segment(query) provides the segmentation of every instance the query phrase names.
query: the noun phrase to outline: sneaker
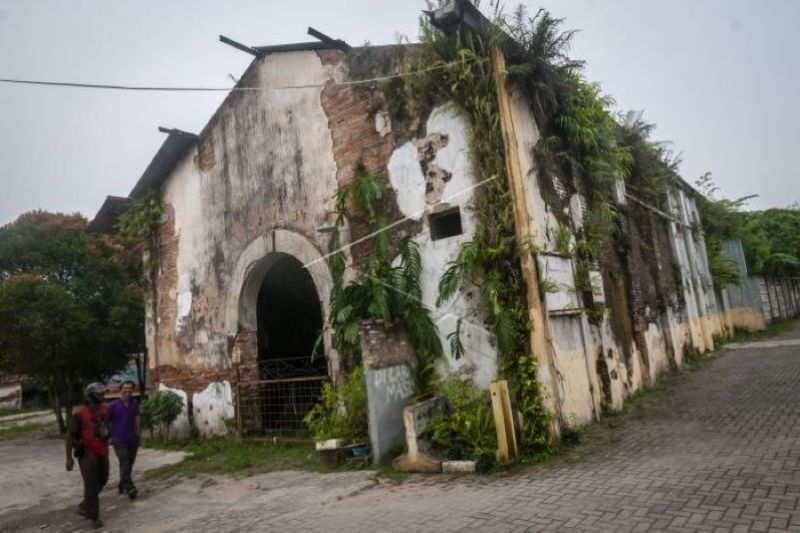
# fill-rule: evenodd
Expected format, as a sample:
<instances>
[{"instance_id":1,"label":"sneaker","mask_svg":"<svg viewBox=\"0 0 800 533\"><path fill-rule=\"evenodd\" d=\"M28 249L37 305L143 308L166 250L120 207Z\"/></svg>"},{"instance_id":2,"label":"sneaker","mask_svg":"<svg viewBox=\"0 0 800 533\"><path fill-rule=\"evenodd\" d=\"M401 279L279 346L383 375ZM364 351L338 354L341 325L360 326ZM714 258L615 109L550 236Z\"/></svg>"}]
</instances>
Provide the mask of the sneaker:
<instances>
[{"instance_id":1,"label":"sneaker","mask_svg":"<svg viewBox=\"0 0 800 533\"><path fill-rule=\"evenodd\" d=\"M92 520L92 528L97 529L103 528L104 526L103 522L98 518L99 519L96 519Z\"/></svg>"},{"instance_id":2,"label":"sneaker","mask_svg":"<svg viewBox=\"0 0 800 533\"><path fill-rule=\"evenodd\" d=\"M129 499L133 500L134 499L138 496L138 490L134 487L133 486L128 490L127 494L129 498Z\"/></svg>"},{"instance_id":3,"label":"sneaker","mask_svg":"<svg viewBox=\"0 0 800 533\"><path fill-rule=\"evenodd\" d=\"M90 519L89 513L83 507L79 506L78 507L76 511L77 514L85 519Z\"/></svg>"}]
</instances>

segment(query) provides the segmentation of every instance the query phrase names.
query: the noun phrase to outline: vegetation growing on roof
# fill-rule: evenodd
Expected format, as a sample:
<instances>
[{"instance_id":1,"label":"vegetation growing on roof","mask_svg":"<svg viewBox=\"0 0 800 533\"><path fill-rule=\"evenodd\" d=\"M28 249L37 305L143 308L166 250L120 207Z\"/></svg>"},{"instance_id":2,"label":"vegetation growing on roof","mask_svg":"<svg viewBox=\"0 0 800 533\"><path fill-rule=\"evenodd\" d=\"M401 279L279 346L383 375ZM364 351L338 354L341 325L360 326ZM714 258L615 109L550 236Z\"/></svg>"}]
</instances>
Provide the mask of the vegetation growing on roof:
<instances>
[{"instance_id":1,"label":"vegetation growing on roof","mask_svg":"<svg viewBox=\"0 0 800 533\"><path fill-rule=\"evenodd\" d=\"M540 129L541 138L533 153L543 184L562 182L568 194L555 190L542 192L554 201L552 213L561 221L554 235L556 251L576 254L577 271L588 273L590 265L616 264L609 255L624 251L627 245L615 196L619 180L627 181L633 191L657 205L663 205L663 193L676 175L677 162L664 145L649 140L653 127L642 120L640 113L617 117L612 112L613 100L581 75L582 62L571 59L568 52L574 32L562 30L562 21L541 10L530 17L522 6L508 16L495 4L493 24L483 35L441 32L423 19L421 23L421 45L407 55L405 69L426 71L425 75L393 80L384 86L388 109L395 119L413 129L422 127L424 115L437 103L452 102L469 122L471 157L480 181L490 180L475 192L473 206L477 219L475 234L440 278L438 305L452 297L466 280L479 287L488 312L487 325L497 338L501 374L511 380L513 393L527 423L522 445L545 447L549 416L542 407L540 386L536 378L536 354L531 353L526 295L520 267L520 255L540 251L516 241L511 199L507 181L495 83L490 57L491 50L509 36L518 44L506 50L508 79L525 93ZM575 229L563 213L566 199L578 192L587 199L582 228ZM548 280L539 280L546 290L550 287Z\"/></svg>"},{"instance_id":2,"label":"vegetation growing on roof","mask_svg":"<svg viewBox=\"0 0 800 533\"><path fill-rule=\"evenodd\" d=\"M590 289L589 270L600 267L612 277L615 291L624 286L617 271L632 246L626 228L629 215L652 220L654 210L668 211L665 194L677 179L680 159L671 153L667 144L651 140L654 126L644 121L641 113L614 114L614 101L581 74L582 63L568 56L573 32L562 30L562 21L541 10L530 17L522 6L508 16L495 4L493 24L481 34L459 32L444 33L422 18L420 26L420 45L406 51L401 70L417 74L383 81L384 104L395 125L409 135L418 135L432 108L450 102L468 121L470 154L481 187L476 188L472 205L476 218L475 232L440 278L437 306L446 303L466 281L478 288L486 311L486 325L496 336L501 374L510 380L513 396L525 419L522 447L535 454L549 447L549 415L543 407L541 386L536 375L538 363L530 345L528 305L520 264L522 254L539 254L537 247L517 240L506 167L491 50L512 38L517 46L506 47L507 77L526 97L542 135L533 152L545 197L558 221L551 244L556 251L573 256L578 274L578 290ZM442 350L426 310L393 289L404 286L417 295L413 240L406 238L400 248L402 261L399 267L390 264L391 241L377 237L355 282L343 286L344 256L340 251L331 258L335 284L332 300L335 343L340 353L358 357L358 319L369 318L405 324L421 357L412 373L419 389L430 390L437 385L428 356L438 357ZM338 225L344 227L349 205L355 217L369 217L371 231L387 226L382 203L386 192L364 173L342 191L337 203ZM580 225L569 218L566 202L577 193L584 199ZM655 208L647 211L634 204L620 208L620 182L641 202ZM716 281L726 284L725 262L714 262L721 254L710 253ZM455 358L463 353L459 329L447 339ZM648 221L647 238L657 240L664 228ZM674 267L661 274L649 272L648 276L681 276ZM342 242L337 231L331 240L331 249L336 251ZM590 310L593 320L603 319L603 307ZM677 306L681 299L672 295L661 299ZM642 253L652 252L646 243L638 243ZM540 280L546 294L551 282ZM787 268L793 263L787 258L781 264Z\"/></svg>"}]
</instances>

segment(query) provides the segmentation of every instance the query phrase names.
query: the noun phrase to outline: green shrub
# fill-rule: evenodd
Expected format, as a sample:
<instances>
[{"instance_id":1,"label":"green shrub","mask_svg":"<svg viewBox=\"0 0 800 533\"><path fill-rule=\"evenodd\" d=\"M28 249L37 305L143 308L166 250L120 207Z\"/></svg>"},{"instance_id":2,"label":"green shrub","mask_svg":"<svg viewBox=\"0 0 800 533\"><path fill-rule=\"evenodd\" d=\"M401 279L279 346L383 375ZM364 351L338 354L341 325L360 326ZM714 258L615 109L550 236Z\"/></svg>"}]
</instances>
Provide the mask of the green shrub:
<instances>
[{"instance_id":1,"label":"green shrub","mask_svg":"<svg viewBox=\"0 0 800 533\"><path fill-rule=\"evenodd\" d=\"M362 441L366 439L368 432L367 400L363 369L357 367L348 375L344 376L336 388L330 383L323 384L322 400L304 417L304 422L312 432L316 441L322 441L334 438L342 438L357 441Z\"/></svg>"},{"instance_id":2,"label":"green shrub","mask_svg":"<svg viewBox=\"0 0 800 533\"><path fill-rule=\"evenodd\" d=\"M184 407L184 400L177 394L168 390L162 390L153 394L143 401L140 408L140 424L149 430L152 436L154 429L158 428L160 432L165 438L169 439L169 426L177 419Z\"/></svg>"},{"instance_id":3,"label":"green shrub","mask_svg":"<svg viewBox=\"0 0 800 533\"><path fill-rule=\"evenodd\" d=\"M488 393L478 388L471 380L451 378L443 384L441 393L445 400L447 407L445 411L436 415L431 424L431 439L442 452L446 459L455 460L475 460L483 465L483 470L489 470L496 462L497 439L494 421Z\"/></svg>"},{"instance_id":4,"label":"green shrub","mask_svg":"<svg viewBox=\"0 0 800 533\"><path fill-rule=\"evenodd\" d=\"M567 255L571 253L573 235L571 229L568 225L563 225L559 223L556 228L554 238L554 247L556 251L561 254Z\"/></svg>"},{"instance_id":5,"label":"green shrub","mask_svg":"<svg viewBox=\"0 0 800 533\"><path fill-rule=\"evenodd\" d=\"M417 402L428 398L432 396L437 392L437 388L439 381L439 376L436 367L436 360L438 356L422 349L417 354L412 363L406 363L411 379L413 386L413 392L409 402Z\"/></svg>"}]
</instances>

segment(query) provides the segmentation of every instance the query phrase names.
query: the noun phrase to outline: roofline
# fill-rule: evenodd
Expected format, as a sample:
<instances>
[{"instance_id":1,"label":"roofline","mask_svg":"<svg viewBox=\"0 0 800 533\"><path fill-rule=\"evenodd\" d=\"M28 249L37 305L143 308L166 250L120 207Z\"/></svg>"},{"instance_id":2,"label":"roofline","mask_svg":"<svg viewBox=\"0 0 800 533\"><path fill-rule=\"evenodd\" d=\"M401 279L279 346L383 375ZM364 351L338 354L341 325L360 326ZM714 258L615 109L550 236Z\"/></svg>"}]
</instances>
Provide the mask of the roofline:
<instances>
[{"instance_id":1,"label":"roofline","mask_svg":"<svg viewBox=\"0 0 800 533\"><path fill-rule=\"evenodd\" d=\"M167 133L167 137L129 194L129 198L136 199L142 197L150 189L160 189L167 178L191 147L196 145L199 136L192 133L173 128L172 129L159 127L160 132Z\"/></svg>"},{"instance_id":2,"label":"roofline","mask_svg":"<svg viewBox=\"0 0 800 533\"><path fill-rule=\"evenodd\" d=\"M698 198L705 199L705 196L693 186L688 182L679 174L676 173L674 178L678 186L680 187L686 192Z\"/></svg>"},{"instance_id":3,"label":"roofline","mask_svg":"<svg viewBox=\"0 0 800 533\"><path fill-rule=\"evenodd\" d=\"M93 232L104 233L111 232L117 224L120 215L129 209L133 201L129 198L109 195L102 204L94 218L88 223L88 229Z\"/></svg>"},{"instance_id":4,"label":"roofline","mask_svg":"<svg viewBox=\"0 0 800 533\"><path fill-rule=\"evenodd\" d=\"M310 51L336 49L328 44L318 41L309 42L292 43L264 46L257 46L252 48L258 53L259 57L267 54L279 52Z\"/></svg>"}]
</instances>

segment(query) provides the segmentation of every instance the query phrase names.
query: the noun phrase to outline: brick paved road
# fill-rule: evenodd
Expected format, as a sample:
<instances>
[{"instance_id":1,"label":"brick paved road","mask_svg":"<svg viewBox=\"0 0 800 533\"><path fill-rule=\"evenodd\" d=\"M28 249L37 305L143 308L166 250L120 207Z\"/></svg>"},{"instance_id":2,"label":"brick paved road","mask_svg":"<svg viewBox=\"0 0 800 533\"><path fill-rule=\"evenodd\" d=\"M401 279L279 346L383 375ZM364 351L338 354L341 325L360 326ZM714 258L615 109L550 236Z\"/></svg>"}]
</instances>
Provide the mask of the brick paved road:
<instances>
[{"instance_id":1,"label":"brick paved road","mask_svg":"<svg viewBox=\"0 0 800 533\"><path fill-rule=\"evenodd\" d=\"M170 530L351 531L526 531L530 530L579 531L746 531L787 530L800 531L800 470L800 345L785 345L772 348L754 347L729 351L680 378L664 392L647 397L645 406L610 421L614 427L596 425L586 442L567 456L549 464L496 477L461 478L446 482L442 477L418 477L398 486L371 487L362 473L324 475L298 474L290 480L273 474L228 482L202 490L199 482L184 482L105 519L113 530L166 531ZM800 339L800 328L791 337Z\"/></svg>"},{"instance_id":2,"label":"brick paved road","mask_svg":"<svg viewBox=\"0 0 800 533\"><path fill-rule=\"evenodd\" d=\"M269 524L279 529L365 529L398 531L456 529L487 531L532 530L651 531L655 530L754 531L781 530L800 531L800 345L730 351L677 380L667 394L658 394L649 407L625 417L617 428L596 428L586 445L577 448L578 462L564 461L500 479L483 480L474 484L403 486L393 491L368 492L328 508L276 517ZM800 338L800 328L787 337Z\"/></svg>"}]
</instances>

